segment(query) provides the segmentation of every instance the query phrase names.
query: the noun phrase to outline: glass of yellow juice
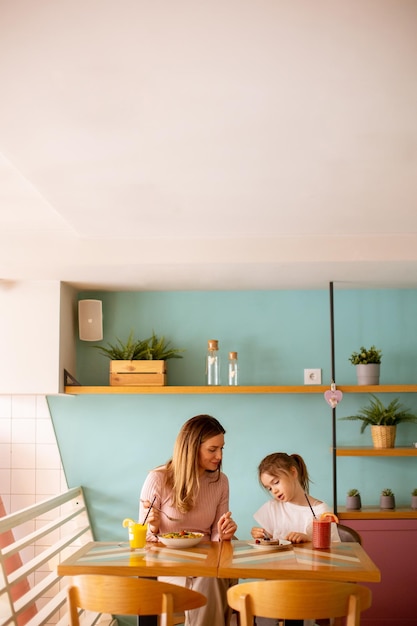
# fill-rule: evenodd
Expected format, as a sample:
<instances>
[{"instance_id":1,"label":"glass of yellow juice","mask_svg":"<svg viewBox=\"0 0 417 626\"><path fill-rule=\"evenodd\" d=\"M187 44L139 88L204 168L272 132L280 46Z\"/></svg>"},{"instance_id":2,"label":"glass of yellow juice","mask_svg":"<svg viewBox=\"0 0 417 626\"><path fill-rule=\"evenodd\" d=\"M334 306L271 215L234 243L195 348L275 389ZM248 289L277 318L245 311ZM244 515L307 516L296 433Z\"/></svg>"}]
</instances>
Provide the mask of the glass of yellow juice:
<instances>
[{"instance_id":1,"label":"glass of yellow juice","mask_svg":"<svg viewBox=\"0 0 417 626\"><path fill-rule=\"evenodd\" d=\"M146 544L147 524L144 525L139 523L133 523L135 524L130 523L128 527L130 548L133 550L137 549L144 548Z\"/></svg>"}]
</instances>

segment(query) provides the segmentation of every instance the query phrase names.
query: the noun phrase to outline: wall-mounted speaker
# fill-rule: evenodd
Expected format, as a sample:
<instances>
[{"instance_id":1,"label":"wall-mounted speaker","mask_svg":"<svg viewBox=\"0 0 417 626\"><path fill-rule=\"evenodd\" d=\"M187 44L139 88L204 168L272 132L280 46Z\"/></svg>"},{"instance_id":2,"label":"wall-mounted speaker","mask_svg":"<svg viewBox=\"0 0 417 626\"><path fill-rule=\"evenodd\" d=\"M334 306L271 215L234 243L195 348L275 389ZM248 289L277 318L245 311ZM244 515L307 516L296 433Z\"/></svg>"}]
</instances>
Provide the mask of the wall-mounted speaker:
<instances>
[{"instance_id":1,"label":"wall-mounted speaker","mask_svg":"<svg viewBox=\"0 0 417 626\"><path fill-rule=\"evenodd\" d=\"M99 341L103 339L102 308L102 300L85 299L78 302L79 339L85 341Z\"/></svg>"}]
</instances>

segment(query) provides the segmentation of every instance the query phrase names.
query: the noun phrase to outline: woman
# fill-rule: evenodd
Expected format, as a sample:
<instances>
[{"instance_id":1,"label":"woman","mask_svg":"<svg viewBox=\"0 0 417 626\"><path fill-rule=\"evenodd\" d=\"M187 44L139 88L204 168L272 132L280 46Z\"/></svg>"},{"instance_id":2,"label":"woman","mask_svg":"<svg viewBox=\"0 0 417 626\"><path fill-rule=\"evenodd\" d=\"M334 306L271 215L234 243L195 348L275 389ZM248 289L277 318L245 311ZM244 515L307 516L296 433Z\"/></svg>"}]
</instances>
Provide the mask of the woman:
<instances>
[{"instance_id":1,"label":"woman","mask_svg":"<svg viewBox=\"0 0 417 626\"><path fill-rule=\"evenodd\" d=\"M226 541L232 539L237 528L229 510L229 486L227 477L221 470L225 430L215 417L207 415L198 415L187 421L182 427L175 442L172 458L164 465L152 470L148 475L142 488L140 499L139 520L144 518L155 496L154 504L148 516L148 541L157 541L157 534L184 530L204 533L204 540L213 541ZM224 626L228 610L226 594L228 587L235 582L228 579L189 577L185 578L163 578L201 592L209 599L205 607L186 612L185 626Z\"/></svg>"}]
</instances>

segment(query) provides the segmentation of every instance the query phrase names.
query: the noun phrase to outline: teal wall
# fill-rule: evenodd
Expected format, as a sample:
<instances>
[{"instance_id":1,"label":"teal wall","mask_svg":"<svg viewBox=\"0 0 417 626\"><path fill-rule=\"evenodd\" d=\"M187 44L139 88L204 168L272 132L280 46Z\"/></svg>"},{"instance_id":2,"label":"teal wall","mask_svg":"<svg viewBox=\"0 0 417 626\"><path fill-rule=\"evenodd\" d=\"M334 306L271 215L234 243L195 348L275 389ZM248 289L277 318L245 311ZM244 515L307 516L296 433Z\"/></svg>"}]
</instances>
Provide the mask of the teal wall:
<instances>
[{"instance_id":1,"label":"teal wall","mask_svg":"<svg viewBox=\"0 0 417 626\"><path fill-rule=\"evenodd\" d=\"M117 540L126 538L120 521L125 517L136 517L140 490L147 471L170 457L175 437L184 421L198 413L210 413L222 422L227 431L224 455L224 469L230 480L232 513L239 525L238 536L246 538L254 522L252 515L266 498L258 483L256 468L262 457L274 451L298 452L305 458L313 481L310 493L332 504L331 410L321 395L156 395L50 396L48 400L69 486L81 485L85 488L96 539ZM307 291L211 292L82 292L78 299L93 297L103 301L104 344L126 338L132 329L139 338L149 336L153 330L169 339L176 348L185 348L184 359L168 361L168 385L201 385L205 383L204 361L208 339L218 339L224 367L222 373L225 381L227 351L238 351L241 385L303 385L303 368L322 368L324 385L330 384L330 298L327 290ZM339 385L356 384L355 369L347 359L360 346L374 344L383 351L381 384L417 384L417 290L338 290L335 284L334 297L336 381ZM357 487L361 491L363 504L376 505L382 488L391 487L396 494L398 505L409 505L411 488L417 487L417 470L414 460L409 458L378 459L345 457L337 461L338 504L343 506L347 489ZM77 377L82 385L107 385L109 361L88 343L77 341ZM361 435L359 422L336 421L338 445L372 445L370 432ZM337 410L337 418L353 413L368 400L368 395L346 395ZM417 425L402 425L397 428L397 445L407 445L417 440ZM401 394L402 403L417 412L417 395ZM384 403L396 396L381 394Z\"/></svg>"}]
</instances>

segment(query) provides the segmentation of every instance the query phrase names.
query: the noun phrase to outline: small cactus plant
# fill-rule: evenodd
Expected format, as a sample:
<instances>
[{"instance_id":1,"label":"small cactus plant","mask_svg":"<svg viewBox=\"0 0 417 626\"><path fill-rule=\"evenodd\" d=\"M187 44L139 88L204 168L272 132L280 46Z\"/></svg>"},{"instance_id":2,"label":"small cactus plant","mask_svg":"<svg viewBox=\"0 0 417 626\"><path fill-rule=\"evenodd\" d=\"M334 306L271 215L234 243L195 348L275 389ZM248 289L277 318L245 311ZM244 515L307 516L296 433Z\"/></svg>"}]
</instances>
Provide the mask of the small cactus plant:
<instances>
[{"instance_id":1,"label":"small cactus plant","mask_svg":"<svg viewBox=\"0 0 417 626\"><path fill-rule=\"evenodd\" d=\"M362 505L361 506L361 501L360 492L356 489L350 489L347 493L346 504L346 508L349 510L360 510Z\"/></svg>"},{"instance_id":2,"label":"small cactus plant","mask_svg":"<svg viewBox=\"0 0 417 626\"><path fill-rule=\"evenodd\" d=\"M388 488L381 490L380 504L380 508L385 509L395 509L395 498L394 494L392 490Z\"/></svg>"},{"instance_id":3,"label":"small cactus plant","mask_svg":"<svg viewBox=\"0 0 417 626\"><path fill-rule=\"evenodd\" d=\"M353 365L364 364L380 364L382 357L382 350L378 349L373 345L368 349L361 345L359 352L353 352L351 356L350 355L349 360Z\"/></svg>"}]
</instances>

